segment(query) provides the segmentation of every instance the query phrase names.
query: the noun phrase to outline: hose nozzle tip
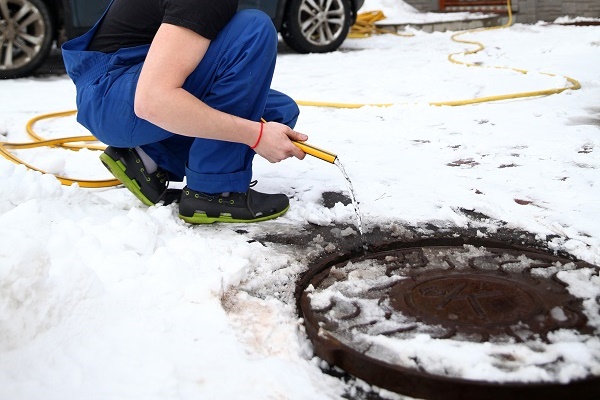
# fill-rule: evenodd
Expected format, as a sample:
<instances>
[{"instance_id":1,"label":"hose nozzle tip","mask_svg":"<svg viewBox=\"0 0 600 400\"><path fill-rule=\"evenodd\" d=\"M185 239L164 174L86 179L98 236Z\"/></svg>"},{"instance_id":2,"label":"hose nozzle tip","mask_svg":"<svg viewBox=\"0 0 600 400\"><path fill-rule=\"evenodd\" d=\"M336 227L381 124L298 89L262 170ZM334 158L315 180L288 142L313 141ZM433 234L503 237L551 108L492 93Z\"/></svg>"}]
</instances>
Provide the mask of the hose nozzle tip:
<instances>
[{"instance_id":1,"label":"hose nozzle tip","mask_svg":"<svg viewBox=\"0 0 600 400\"><path fill-rule=\"evenodd\" d=\"M292 141L294 144L307 154L313 156L322 160L334 164L337 158L337 155L327 151L311 145L304 142Z\"/></svg>"}]
</instances>

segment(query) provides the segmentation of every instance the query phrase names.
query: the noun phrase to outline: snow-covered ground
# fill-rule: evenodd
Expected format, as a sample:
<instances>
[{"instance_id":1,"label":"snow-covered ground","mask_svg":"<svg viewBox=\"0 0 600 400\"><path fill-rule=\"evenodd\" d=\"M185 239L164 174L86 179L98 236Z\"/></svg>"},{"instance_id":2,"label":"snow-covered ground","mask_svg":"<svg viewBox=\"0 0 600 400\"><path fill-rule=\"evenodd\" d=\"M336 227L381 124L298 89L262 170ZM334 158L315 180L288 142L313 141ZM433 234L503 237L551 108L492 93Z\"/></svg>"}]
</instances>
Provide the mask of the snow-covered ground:
<instances>
[{"instance_id":1,"label":"snow-covered ground","mask_svg":"<svg viewBox=\"0 0 600 400\"><path fill-rule=\"evenodd\" d=\"M293 298L295 280L318 249L317 243L304 251L289 246L254 240L264 235L297 233L309 224L332 226L357 223L352 205L324 208L323 191L347 192L346 182L337 167L312 157L273 164L257 158L254 165L258 191L287 193L291 199L291 210L280 219L253 225L188 226L177 218L177 205L145 207L124 188L94 189L62 186L52 175L42 175L0 158L0 400L63 399L338 399L355 388L322 372L298 319ZM470 33L461 37L482 42L486 49L474 55L454 57L482 66L468 67L447 62L448 54L470 50L474 46L450 41L451 32L413 32L412 38L389 35L347 40L338 53L301 55L281 49L273 86L300 101L387 104L353 109L302 107L297 129L309 135L309 143L337 153L353 183L366 231L378 227L392 229L429 223L468 227L478 223L492 233L499 220L507 227L530 232L551 248L600 266L600 28L596 26L516 25L506 29ZM74 87L66 75L0 81L0 140L12 142L28 141L24 126L35 115L74 108ZM25 160L48 171L73 177L97 179L110 177L92 150L35 149L15 152ZM567 76L581 82L581 88L543 97L516 99L458 107L434 106L429 103L568 87ZM44 120L34 127L45 138L87 134L72 117ZM400 0L367 0L363 11L381 9L389 16L423 17ZM590 359L592 374L600 375L600 347L597 343L578 350ZM577 294L593 300L600 294L600 279L593 273ZM469 220L464 208L489 216L489 222ZM530 71L525 74L494 66L508 66Z\"/></svg>"}]
</instances>

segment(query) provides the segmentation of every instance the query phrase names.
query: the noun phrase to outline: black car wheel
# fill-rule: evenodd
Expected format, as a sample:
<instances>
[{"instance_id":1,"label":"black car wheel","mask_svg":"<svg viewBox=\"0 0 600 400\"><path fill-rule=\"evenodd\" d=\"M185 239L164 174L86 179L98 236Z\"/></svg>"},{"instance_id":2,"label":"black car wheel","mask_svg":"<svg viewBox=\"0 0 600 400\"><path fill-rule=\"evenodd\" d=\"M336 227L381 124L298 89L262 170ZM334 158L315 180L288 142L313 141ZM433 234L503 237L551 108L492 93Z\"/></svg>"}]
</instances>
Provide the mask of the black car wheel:
<instances>
[{"instance_id":1,"label":"black car wheel","mask_svg":"<svg viewBox=\"0 0 600 400\"><path fill-rule=\"evenodd\" d=\"M351 26L351 4L349 0L290 0L281 31L284 40L288 46L301 53L320 53L334 51L340 46L347 36Z\"/></svg>"},{"instance_id":2,"label":"black car wheel","mask_svg":"<svg viewBox=\"0 0 600 400\"><path fill-rule=\"evenodd\" d=\"M46 4L39 0L0 0L0 78L11 78L22 77L30 74L43 63L52 47L54 27L53 20Z\"/></svg>"}]
</instances>

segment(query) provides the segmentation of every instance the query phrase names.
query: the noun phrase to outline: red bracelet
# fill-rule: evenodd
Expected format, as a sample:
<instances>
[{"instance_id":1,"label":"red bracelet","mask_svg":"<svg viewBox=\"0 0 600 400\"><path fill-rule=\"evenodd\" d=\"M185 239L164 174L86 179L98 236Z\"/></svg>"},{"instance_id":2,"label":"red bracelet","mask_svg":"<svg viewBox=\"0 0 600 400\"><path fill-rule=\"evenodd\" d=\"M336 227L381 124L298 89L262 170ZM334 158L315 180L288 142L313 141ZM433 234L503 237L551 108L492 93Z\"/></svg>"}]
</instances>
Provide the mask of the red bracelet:
<instances>
[{"instance_id":1,"label":"red bracelet","mask_svg":"<svg viewBox=\"0 0 600 400\"><path fill-rule=\"evenodd\" d=\"M260 132L255 144L252 147L251 145L251 149L255 149L258 145L262 137L264 124L261 120L260 125Z\"/></svg>"}]
</instances>

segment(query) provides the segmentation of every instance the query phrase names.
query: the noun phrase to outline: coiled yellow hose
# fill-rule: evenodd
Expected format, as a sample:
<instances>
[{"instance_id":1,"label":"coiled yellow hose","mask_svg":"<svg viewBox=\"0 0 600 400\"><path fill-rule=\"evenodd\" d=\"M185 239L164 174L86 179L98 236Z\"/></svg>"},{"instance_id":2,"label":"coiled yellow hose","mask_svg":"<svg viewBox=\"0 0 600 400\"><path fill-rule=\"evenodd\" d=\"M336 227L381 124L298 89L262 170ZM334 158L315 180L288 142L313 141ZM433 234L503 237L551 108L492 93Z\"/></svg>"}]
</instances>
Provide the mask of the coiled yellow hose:
<instances>
[{"instance_id":1,"label":"coiled yellow hose","mask_svg":"<svg viewBox=\"0 0 600 400\"><path fill-rule=\"evenodd\" d=\"M566 76L564 77L570 85L565 87L535 91L503 94L469 99L446 101L439 101L429 102L428 105L439 106L458 106L489 102L530 97L537 97L561 93L566 90L577 90L581 88L581 84L576 79ZM458 61L454 56L461 55L465 56L475 54L486 48L481 42L458 39L459 36L471 33L508 28L513 24L513 18L511 0L507 0L507 6L508 18L505 24L499 26L471 29L455 33L451 36L451 40L457 42L476 46L475 49L462 52L453 53L448 56L448 60L453 63L472 67L506 69L525 74L529 73L527 70L500 66L488 67L473 63ZM357 18L358 24L354 38L368 37L374 33L394 33L394 32L382 30L375 27L375 23L385 18L381 11L375 11L362 14ZM376 106L383 107L392 106L394 103L348 103L326 102L297 100L297 104L304 106L341 108L359 108L365 106ZM540 73L553 77L557 75L549 73Z\"/></svg>"},{"instance_id":2,"label":"coiled yellow hose","mask_svg":"<svg viewBox=\"0 0 600 400\"><path fill-rule=\"evenodd\" d=\"M386 18L382 10L375 10L358 14L355 23L352 27L347 37L352 38L365 38L373 35L374 34L391 34L408 37L414 36L414 34L408 33L400 33L393 29L384 29L376 26L376 22L383 20Z\"/></svg>"},{"instance_id":3,"label":"coiled yellow hose","mask_svg":"<svg viewBox=\"0 0 600 400\"><path fill-rule=\"evenodd\" d=\"M34 141L25 143L12 143L0 142L0 154L12 162L23 165L29 169L47 174L47 172L31 165L22 160L9 151L9 149L26 149L40 147L61 147L76 150L84 148L95 150L103 150L105 146L89 143L98 141L93 135L86 136L68 137L53 139L45 139L36 134L33 127L38 121L53 118L70 116L76 114L77 110L64 111L40 115L33 118L26 124L26 130L29 136ZM70 178L54 174L59 181L64 185L71 185L76 182L80 187L93 188L98 188L115 186L121 183L117 179L100 180L92 180L77 178Z\"/></svg>"}]
</instances>

